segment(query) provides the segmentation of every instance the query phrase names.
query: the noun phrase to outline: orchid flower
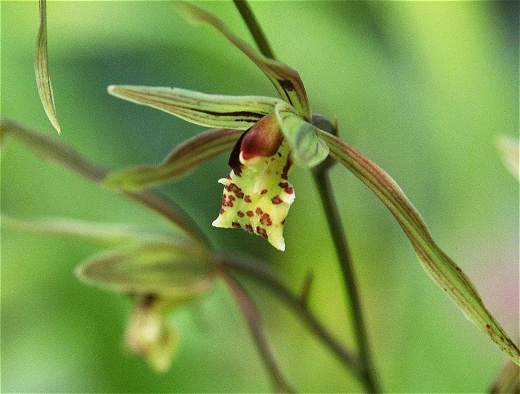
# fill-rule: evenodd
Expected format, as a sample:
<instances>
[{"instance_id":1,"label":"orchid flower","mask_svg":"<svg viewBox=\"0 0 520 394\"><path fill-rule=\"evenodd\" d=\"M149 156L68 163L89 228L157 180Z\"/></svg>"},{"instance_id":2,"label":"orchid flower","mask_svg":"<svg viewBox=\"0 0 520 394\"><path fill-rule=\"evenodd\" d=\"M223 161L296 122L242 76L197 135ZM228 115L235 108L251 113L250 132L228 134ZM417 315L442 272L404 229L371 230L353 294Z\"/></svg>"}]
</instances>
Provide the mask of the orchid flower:
<instances>
[{"instance_id":1,"label":"orchid flower","mask_svg":"<svg viewBox=\"0 0 520 394\"><path fill-rule=\"evenodd\" d=\"M196 124L214 128L196 136L177 147L162 164L114 172L104 180L107 185L128 190L133 190L176 179L185 175L202 163L233 147L229 161L231 172L229 176L220 180L224 187L220 214L212 224L219 227L236 227L264 237L276 248L284 251L283 228L286 216L295 196L294 190L287 177L293 163L312 169L329 156L344 166L369 187L388 208L408 237L424 269L440 287L446 291L468 318L487 335L518 364L520 360L520 351L485 307L478 293L467 276L436 244L420 215L397 184L383 169L336 136L334 124L321 115L312 114L305 89L297 72L285 64L260 55L248 44L236 36L216 17L193 5L183 3L179 6L196 21L210 24L253 61L265 74L279 93L281 99L256 96L230 96L212 95L176 88L136 86L109 86L109 94L140 104L156 108Z\"/></svg>"},{"instance_id":2,"label":"orchid flower","mask_svg":"<svg viewBox=\"0 0 520 394\"><path fill-rule=\"evenodd\" d=\"M297 72L285 64L264 57L258 54L246 43L233 35L217 18L194 6L183 3L182 7L195 19L211 24L260 67L276 88L282 99L256 96L239 97L211 95L175 88L132 86L109 86L108 91L115 96L159 109L199 125L217 128L193 139L171 154L161 166L140 168L113 174L105 182L110 185L126 188L137 188L172 179L192 169L196 165L233 146L229 162L231 169L230 175L219 180L224 186L220 213L212 225L225 228L240 228L263 237L277 249L284 250L283 228L288 211L295 198L294 189L287 178L293 163L308 167L314 167L328 156L329 150L326 144L317 136L318 128L312 124L312 117L305 89Z\"/></svg>"}]
</instances>

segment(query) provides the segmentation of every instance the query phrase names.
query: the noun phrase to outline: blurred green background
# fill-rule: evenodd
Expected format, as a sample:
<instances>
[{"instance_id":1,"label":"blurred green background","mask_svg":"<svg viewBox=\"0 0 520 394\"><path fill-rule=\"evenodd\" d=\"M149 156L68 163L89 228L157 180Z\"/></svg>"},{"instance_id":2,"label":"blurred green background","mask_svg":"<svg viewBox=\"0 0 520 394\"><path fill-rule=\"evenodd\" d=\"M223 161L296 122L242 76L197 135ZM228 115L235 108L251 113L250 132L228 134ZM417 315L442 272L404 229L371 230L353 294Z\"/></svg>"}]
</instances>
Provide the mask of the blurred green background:
<instances>
[{"instance_id":1,"label":"blurred green background","mask_svg":"<svg viewBox=\"0 0 520 394\"><path fill-rule=\"evenodd\" d=\"M498 135L518 135L518 2L294 2L252 2L252 6L279 59L298 70L306 86L313 111L337 117L342 138L389 171L421 213L438 243L472 279L490 310L514 338L518 341L518 184L502 164L496 145ZM46 118L37 95L32 59L38 24L38 2L1 1L1 115L43 131L71 145L91 159L113 168L160 162L175 145L203 129L154 110L119 100L105 93L109 83L175 86L211 93L272 95L276 92L256 66L210 28L189 25L169 2L49 2L48 13L50 69L62 132L59 138ZM76 239L23 233L1 228L1 380L3 392L221 392L270 391L269 380L240 314L224 286L219 286L200 301L171 315L181 335L181 346L171 370L157 375L142 359L124 353L122 339L130 302L122 297L80 283L72 273L77 264L100 248ZM421 268L405 236L382 204L354 177L338 166L331 173L355 263L376 366L384 389L391 392L481 392L487 390L504 358L496 346L472 325ZM211 222L219 212L222 188L216 181L229 172L226 154L199 168L186 179L160 188L191 213L219 250L240 251L261 257L296 292L309 270L315 274L310 307L346 344L353 345L351 326L333 249L310 173L296 167L290 176L298 195L285 225L286 252L278 252L261 239L240 231L211 228ZM42 161L14 139L3 146L1 169L1 212L24 218L56 216L108 222L130 222L153 228L168 228L168 224L151 212L62 168ZM359 392L358 383L314 337L263 288L246 282L259 305L283 371L301 392ZM242 38L251 39L232 2L198 3L217 14Z\"/></svg>"}]
</instances>

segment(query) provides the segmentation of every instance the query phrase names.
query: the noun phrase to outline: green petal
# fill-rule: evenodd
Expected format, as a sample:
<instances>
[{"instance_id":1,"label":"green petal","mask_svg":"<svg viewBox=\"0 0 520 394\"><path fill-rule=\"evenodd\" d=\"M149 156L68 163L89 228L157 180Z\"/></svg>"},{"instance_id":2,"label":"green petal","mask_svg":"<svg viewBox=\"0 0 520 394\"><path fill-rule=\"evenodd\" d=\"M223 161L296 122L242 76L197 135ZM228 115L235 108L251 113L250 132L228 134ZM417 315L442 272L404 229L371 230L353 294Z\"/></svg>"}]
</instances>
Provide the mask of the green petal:
<instances>
[{"instance_id":1,"label":"green petal","mask_svg":"<svg viewBox=\"0 0 520 394\"><path fill-rule=\"evenodd\" d=\"M267 58L259 54L248 44L233 34L225 25L221 20L204 10L194 5L183 2L178 4L180 8L187 12L189 16L196 21L210 24L221 33L235 46L239 49L255 63L265 74L273 84L283 100L293 106L296 110L298 114L308 121L311 121L311 112L308 100L304 86L298 73L293 69L287 65L278 61Z\"/></svg>"},{"instance_id":2,"label":"green petal","mask_svg":"<svg viewBox=\"0 0 520 394\"><path fill-rule=\"evenodd\" d=\"M267 114L271 113L275 105L282 101L273 98L258 96L235 96L213 95L177 88L113 85L108 87L108 92L117 97L136 103L156 108L192 123L207 127L224 128L246 130Z\"/></svg>"},{"instance_id":3,"label":"green petal","mask_svg":"<svg viewBox=\"0 0 520 394\"><path fill-rule=\"evenodd\" d=\"M423 267L436 283L444 289L469 319L486 334L507 354L518 364L520 360L520 351L495 319L485 307L477 291L468 278L456 264L436 245L420 215L396 183L387 173L356 150L333 135L320 131L320 136L329 146L331 156L353 173L373 191L387 207L396 219L409 239Z\"/></svg>"},{"instance_id":4,"label":"green petal","mask_svg":"<svg viewBox=\"0 0 520 394\"><path fill-rule=\"evenodd\" d=\"M38 92L45 111L49 120L58 132L59 134L61 130L57 117L54 103L53 92L50 79L48 67L47 33L46 8L46 0L39 0L40 16L40 25L38 33L34 57L34 63Z\"/></svg>"},{"instance_id":5,"label":"green petal","mask_svg":"<svg viewBox=\"0 0 520 394\"><path fill-rule=\"evenodd\" d=\"M209 265L209 257L206 250L197 244L169 241L148 241L136 246L122 248L100 254L89 259L76 270L77 276L85 282L115 291L127 294L154 294L162 299L177 303L187 301L207 291L214 282L214 276Z\"/></svg>"},{"instance_id":6,"label":"green petal","mask_svg":"<svg viewBox=\"0 0 520 394\"><path fill-rule=\"evenodd\" d=\"M329 153L329 149L325 143L317 136L317 128L311 124L305 121L295 114L290 107L285 104L278 104L274 109L283 133L291 148L291 156L294 162L297 164L312 168L326 159Z\"/></svg>"},{"instance_id":7,"label":"green petal","mask_svg":"<svg viewBox=\"0 0 520 394\"><path fill-rule=\"evenodd\" d=\"M161 183L175 180L189 173L203 163L211 159L219 154L232 148L243 132L242 130L224 129L213 129L199 134L183 143L173 150L164 162L156 166L149 166L137 167L126 170L114 172L108 175L104 182L107 186L122 188L126 190L134 190L147 187Z\"/></svg>"},{"instance_id":8,"label":"green petal","mask_svg":"<svg viewBox=\"0 0 520 394\"><path fill-rule=\"evenodd\" d=\"M288 144L284 141L275 155L268 157L254 157L250 162L244 161L240 176L232 170L229 177L218 180L225 186L223 194L221 210L219 216L213 223L214 227L231 228L241 228L249 232L263 237L276 248L283 251L285 247L283 236L283 228L288 211L295 198L294 189L287 179L289 152Z\"/></svg>"}]
</instances>

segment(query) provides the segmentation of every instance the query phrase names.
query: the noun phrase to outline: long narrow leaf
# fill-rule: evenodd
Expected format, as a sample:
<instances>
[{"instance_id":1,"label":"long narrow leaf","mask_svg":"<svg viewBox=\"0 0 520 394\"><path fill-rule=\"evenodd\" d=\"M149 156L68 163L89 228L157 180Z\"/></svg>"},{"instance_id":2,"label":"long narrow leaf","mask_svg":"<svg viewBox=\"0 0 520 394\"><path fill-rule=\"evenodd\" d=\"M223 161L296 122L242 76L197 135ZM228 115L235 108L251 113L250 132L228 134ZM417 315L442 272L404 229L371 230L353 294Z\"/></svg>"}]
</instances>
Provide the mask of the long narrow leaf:
<instances>
[{"instance_id":1,"label":"long narrow leaf","mask_svg":"<svg viewBox=\"0 0 520 394\"><path fill-rule=\"evenodd\" d=\"M247 56L260 68L273 84L283 100L292 105L305 120L311 122L311 112L306 92L298 72L282 62L266 58L258 53L248 44L233 34L220 19L200 8L194 5L182 2L178 4L180 8L187 12L193 20L209 24L225 36L230 42Z\"/></svg>"},{"instance_id":2,"label":"long narrow leaf","mask_svg":"<svg viewBox=\"0 0 520 394\"><path fill-rule=\"evenodd\" d=\"M518 364L520 363L520 351L495 319L485 307L477 291L468 278L456 264L438 247L432 238L422 218L394 180L381 168L350 146L333 135L320 131L320 135L329 147L331 156L343 165L370 188L388 208L400 225L409 239L423 267L436 283L444 289L469 319L486 334L507 354Z\"/></svg>"},{"instance_id":3,"label":"long narrow leaf","mask_svg":"<svg viewBox=\"0 0 520 394\"><path fill-rule=\"evenodd\" d=\"M257 96L235 96L213 95L178 88L113 85L108 87L108 92L117 97L136 103L156 108L185 120L202 126L246 130L267 114L271 113L274 107L280 100L273 98Z\"/></svg>"},{"instance_id":4,"label":"long narrow leaf","mask_svg":"<svg viewBox=\"0 0 520 394\"><path fill-rule=\"evenodd\" d=\"M39 0L40 20L40 25L37 37L34 59L34 63L37 85L40 98L47 116L54 127L60 134L61 130L57 117L54 102L53 92L49 73L48 64L47 35L46 4L45 0Z\"/></svg>"},{"instance_id":5,"label":"long narrow leaf","mask_svg":"<svg viewBox=\"0 0 520 394\"><path fill-rule=\"evenodd\" d=\"M117 245L141 242L147 239L167 239L166 235L148 232L131 224L90 222L65 218L22 219L16 218L2 214L1 219L2 227L28 232L62 235L66 236L79 237L100 242L109 245ZM167 238L171 238L170 234Z\"/></svg>"},{"instance_id":6,"label":"long narrow leaf","mask_svg":"<svg viewBox=\"0 0 520 394\"><path fill-rule=\"evenodd\" d=\"M104 182L108 187L116 187L128 190L134 190L152 186L153 185L175 180L189 173L203 163L211 159L221 153L232 148L243 132L242 130L222 129L212 129L197 135L181 144L173 150L162 164L155 166L145 166L114 172L108 175Z\"/></svg>"}]
</instances>

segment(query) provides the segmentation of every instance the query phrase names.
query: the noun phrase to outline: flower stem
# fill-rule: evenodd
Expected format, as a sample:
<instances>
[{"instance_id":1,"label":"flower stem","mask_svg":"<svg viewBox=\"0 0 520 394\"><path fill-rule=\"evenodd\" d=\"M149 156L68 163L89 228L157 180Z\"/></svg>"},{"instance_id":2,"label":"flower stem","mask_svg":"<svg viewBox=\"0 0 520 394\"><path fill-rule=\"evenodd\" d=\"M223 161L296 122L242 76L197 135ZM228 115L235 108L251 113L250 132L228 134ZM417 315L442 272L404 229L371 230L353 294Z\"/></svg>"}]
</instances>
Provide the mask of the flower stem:
<instances>
[{"instance_id":1,"label":"flower stem","mask_svg":"<svg viewBox=\"0 0 520 394\"><path fill-rule=\"evenodd\" d=\"M245 22L253 37L257 46L262 54L267 57L273 59L275 58L274 54L266 37L257 20L249 6L246 0L234 0L234 3L240 13L242 18Z\"/></svg>"},{"instance_id":2,"label":"flower stem","mask_svg":"<svg viewBox=\"0 0 520 394\"><path fill-rule=\"evenodd\" d=\"M308 307L274 276L264 268L262 262L252 261L250 257L242 258L236 255L223 255L216 257L216 262L221 265L227 270L231 270L249 277L259 282L263 285L291 309L297 315L310 331L314 333L343 364L357 377L361 380L362 378L363 368L356 355L342 345L317 319L308 308Z\"/></svg>"},{"instance_id":3,"label":"flower stem","mask_svg":"<svg viewBox=\"0 0 520 394\"><path fill-rule=\"evenodd\" d=\"M281 393L292 393L296 392L292 386L284 376L279 366L269 342L265 334L257 308L253 301L247 292L235 278L224 269L217 266L217 272L226 283L230 289L247 322L261 356L272 378L274 386L274 392Z\"/></svg>"},{"instance_id":4,"label":"flower stem","mask_svg":"<svg viewBox=\"0 0 520 394\"><path fill-rule=\"evenodd\" d=\"M360 360L363 367L362 380L368 392L376 392L380 391L375 375L374 366L371 356L366 328L364 321L359 293L356 281L350 252L331 186L328 171L330 164L330 160L317 167L313 173L331 233L339 261L346 290L347 303L351 310L353 315L355 336L359 350ZM276 59L269 45L265 35L253 14L246 0L233 0L246 24L261 53L268 58Z\"/></svg>"},{"instance_id":5,"label":"flower stem","mask_svg":"<svg viewBox=\"0 0 520 394\"><path fill-rule=\"evenodd\" d=\"M346 301L351 310L353 317L354 332L359 351L359 355L360 361L363 366L362 379L367 391L373 393L380 392L375 375L369 344L366 327L364 321L360 297L353 267L351 255L336 203L333 194L327 168L314 172L314 179L318 189L336 251L338 257L346 291Z\"/></svg>"}]
</instances>

